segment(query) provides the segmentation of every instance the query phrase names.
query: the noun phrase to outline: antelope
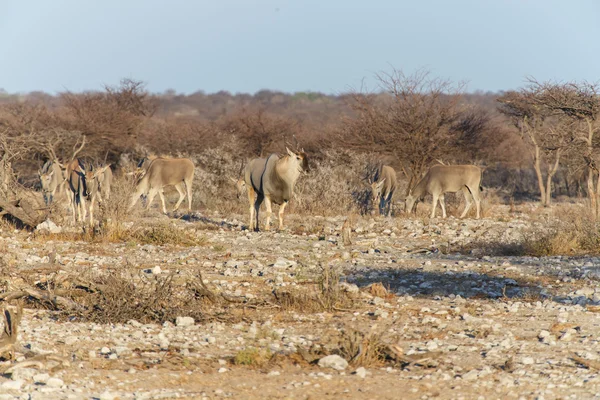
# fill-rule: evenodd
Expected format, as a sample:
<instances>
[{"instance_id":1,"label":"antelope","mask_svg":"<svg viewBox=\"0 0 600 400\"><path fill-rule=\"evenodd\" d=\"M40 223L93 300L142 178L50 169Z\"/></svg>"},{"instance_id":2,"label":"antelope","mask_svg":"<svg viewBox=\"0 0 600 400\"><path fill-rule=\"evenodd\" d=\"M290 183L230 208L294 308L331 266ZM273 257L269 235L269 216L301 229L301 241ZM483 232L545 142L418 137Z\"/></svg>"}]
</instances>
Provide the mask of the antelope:
<instances>
[{"instance_id":1,"label":"antelope","mask_svg":"<svg viewBox=\"0 0 600 400\"><path fill-rule=\"evenodd\" d=\"M108 168L101 167L103 170L103 172L96 175L98 183L99 195L99 199L101 202L105 200L108 201L110 198L111 188L114 177L111 169L109 164Z\"/></svg>"},{"instance_id":2,"label":"antelope","mask_svg":"<svg viewBox=\"0 0 600 400\"><path fill-rule=\"evenodd\" d=\"M179 158L145 157L139 164L135 174L137 177L137 184L128 209L131 210L141 196L147 193L148 198L145 209L149 208L156 194L158 193L162 203L162 209L163 213L167 214L163 191L165 186L174 186L179 194L179 198L173 210L177 210L185 197L184 185L187 191L188 203L188 211L191 211L192 197L192 185L194 174L194 164L189 158Z\"/></svg>"},{"instance_id":3,"label":"antelope","mask_svg":"<svg viewBox=\"0 0 600 400\"><path fill-rule=\"evenodd\" d=\"M279 230L283 230L283 214L286 206L293 195L295 184L301 172L309 172L308 158L305 151L293 152L286 147L287 154L280 157L274 154L266 158L252 159L245 168L244 178L250 205L250 218L249 229L258 231L259 211L263 200L266 205L266 214L265 231L269 230L272 211L271 203L279 204Z\"/></svg>"},{"instance_id":4,"label":"antelope","mask_svg":"<svg viewBox=\"0 0 600 400\"><path fill-rule=\"evenodd\" d=\"M103 181L107 182L107 172L110 171L110 164L95 168L90 164L85 168L84 177L83 176L85 191L83 194L84 199L88 200L89 204L89 225L93 227L94 221L94 208L97 197L100 203L103 201L101 194L102 190L101 183ZM86 214L85 201L83 201L83 222L85 223ZM108 175L112 178L112 171ZM109 192L105 194L109 195Z\"/></svg>"},{"instance_id":5,"label":"antelope","mask_svg":"<svg viewBox=\"0 0 600 400\"><path fill-rule=\"evenodd\" d=\"M234 184L236 191L236 195L238 199L242 196L246 188L245 177L243 176L238 179L237 180L229 176L229 180Z\"/></svg>"},{"instance_id":6,"label":"antelope","mask_svg":"<svg viewBox=\"0 0 600 400\"><path fill-rule=\"evenodd\" d=\"M378 168L375 172L375 174L369 177L369 183L371 187L371 198L374 205L378 203L379 205L379 214L387 216L390 214L392 206L392 198L397 186L396 172L392 167L385 165Z\"/></svg>"},{"instance_id":7,"label":"antelope","mask_svg":"<svg viewBox=\"0 0 600 400\"><path fill-rule=\"evenodd\" d=\"M85 165L83 161L79 159L74 159L66 166L67 180L72 195L70 203L72 207L72 214L74 223L85 221L86 215L85 199L87 194L87 188L85 176L86 172L85 169Z\"/></svg>"},{"instance_id":8,"label":"antelope","mask_svg":"<svg viewBox=\"0 0 600 400\"><path fill-rule=\"evenodd\" d=\"M61 165L56 159L52 160L50 159L44 163L42 167L38 172L42 189L43 196L46 207L53 203L55 194L58 192L59 196L62 192L66 194L66 172Z\"/></svg>"},{"instance_id":9,"label":"antelope","mask_svg":"<svg viewBox=\"0 0 600 400\"><path fill-rule=\"evenodd\" d=\"M240 199L244 192L246 188L245 180L245 176L241 173L244 172L244 163L243 159L240 165L240 169L238 175L242 174L242 176L236 180L235 178L229 177L227 178L234 184L236 191L236 195L238 199Z\"/></svg>"},{"instance_id":10,"label":"antelope","mask_svg":"<svg viewBox=\"0 0 600 400\"><path fill-rule=\"evenodd\" d=\"M446 218L446 212L444 198L444 193L451 192L453 193L462 190L465 196L466 204L465 209L459 218L464 218L472 205L471 196L476 203L476 218L480 219L480 195L482 174L483 170L477 166L471 165L435 165L429 169L427 173L413 188L409 193L405 200L405 208L406 212L412 212L416 207L417 202L423 198L427 193L432 194L433 198L433 204L431 214L431 218L435 218L435 213L438 201L439 199L442 210L443 218Z\"/></svg>"}]
</instances>

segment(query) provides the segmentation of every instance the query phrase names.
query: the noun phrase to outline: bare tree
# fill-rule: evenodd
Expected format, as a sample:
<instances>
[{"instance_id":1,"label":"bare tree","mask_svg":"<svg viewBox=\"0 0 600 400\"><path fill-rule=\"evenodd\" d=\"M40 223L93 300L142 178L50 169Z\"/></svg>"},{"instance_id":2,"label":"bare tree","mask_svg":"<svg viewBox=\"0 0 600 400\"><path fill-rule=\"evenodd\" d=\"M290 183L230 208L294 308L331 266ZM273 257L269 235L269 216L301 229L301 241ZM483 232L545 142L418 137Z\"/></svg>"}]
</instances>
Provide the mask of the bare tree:
<instances>
[{"instance_id":1,"label":"bare tree","mask_svg":"<svg viewBox=\"0 0 600 400\"><path fill-rule=\"evenodd\" d=\"M241 141L247 155L260 156L264 156L267 152L276 150L274 149L283 150L280 146L276 146L276 144L285 142L291 139L297 131L297 123L293 119L267 113L264 107L260 107L254 110L243 109L225 124L225 129L236 136Z\"/></svg>"},{"instance_id":2,"label":"bare tree","mask_svg":"<svg viewBox=\"0 0 600 400\"><path fill-rule=\"evenodd\" d=\"M573 142L573 137L569 121L563 118L544 105L541 100L545 94L544 89L533 84L517 92L513 91L506 93L498 99L500 112L508 116L518 131L523 141L527 144L532 158L540 192L542 206L550 206L552 190L552 180L558 169L562 155ZM544 169L546 170L544 179Z\"/></svg>"},{"instance_id":3,"label":"bare tree","mask_svg":"<svg viewBox=\"0 0 600 400\"><path fill-rule=\"evenodd\" d=\"M543 94L536 99L539 104L554 112L558 112L575 122L571 128L574 132L578 147L580 148L581 160L587 168L587 191L591 207L596 217L600 216L600 157L597 153L600 143L597 133L599 128L598 119L600 115L600 87L597 83L581 82L558 83L552 82L540 83L530 78L531 85Z\"/></svg>"},{"instance_id":4,"label":"bare tree","mask_svg":"<svg viewBox=\"0 0 600 400\"><path fill-rule=\"evenodd\" d=\"M411 75L405 75L402 71L394 69L391 73L384 73L377 75L380 87L385 95L366 94L358 92L352 93L350 105L355 115L344 120L340 139L350 148L392 156L400 163L402 171L409 181L407 190L411 189L430 164L448 155L454 147L453 143L458 134L452 128L460 116L460 103L463 85L453 85L450 81L431 77L428 71L421 70Z\"/></svg>"}]
</instances>

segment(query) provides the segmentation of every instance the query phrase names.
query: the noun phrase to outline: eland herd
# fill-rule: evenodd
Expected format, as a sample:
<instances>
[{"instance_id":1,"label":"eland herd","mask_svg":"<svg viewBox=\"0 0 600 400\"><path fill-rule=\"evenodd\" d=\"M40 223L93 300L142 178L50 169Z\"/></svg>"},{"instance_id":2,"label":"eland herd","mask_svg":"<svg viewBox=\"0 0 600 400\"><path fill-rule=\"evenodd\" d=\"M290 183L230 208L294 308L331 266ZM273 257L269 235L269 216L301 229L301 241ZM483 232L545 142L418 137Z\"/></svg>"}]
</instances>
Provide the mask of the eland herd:
<instances>
[{"instance_id":1,"label":"eland herd","mask_svg":"<svg viewBox=\"0 0 600 400\"><path fill-rule=\"evenodd\" d=\"M256 158L247 163L240 178L229 178L235 185L238 199L246 189L249 202L249 229L259 231L259 210L264 201L266 208L266 218L264 229L269 231L273 204L279 205L278 220L278 229L283 230L283 215L286 206L293 196L296 183L301 174L310 171L308 157L304 150L293 151L286 148L287 153L282 156L272 154L265 158ZM39 171L39 175L44 201L49 207L57 194L65 193L74 222L85 223L88 215L90 227L94 224L94 208L96 201L100 204L109 199L113 175L110 164L97 166L75 157L85 143L85 138L80 147L66 164L61 163L52 151L52 158L45 162ZM192 207L192 189L195 167L193 161L188 158L175 158L150 156L142 158L135 171L125 174L134 178L135 186L127 211L131 210L142 196L146 198L146 209L148 209L157 193L161 201L163 213L167 213L164 195L164 187L173 186L180 195L173 211L178 209L187 196L188 213ZM431 167L409 192L405 199L405 212L415 212L417 203L430 193L434 197L430 217L434 219L438 201L442 210L442 216L446 218L444 194L462 191L467 204L460 218L465 218L474 200L476 207L476 217L480 218L480 200L482 169L473 165L436 165ZM370 187L372 205L378 208L380 215L388 216L392 213L393 197L398 185L395 169L387 165L378 165L365 179Z\"/></svg>"}]
</instances>

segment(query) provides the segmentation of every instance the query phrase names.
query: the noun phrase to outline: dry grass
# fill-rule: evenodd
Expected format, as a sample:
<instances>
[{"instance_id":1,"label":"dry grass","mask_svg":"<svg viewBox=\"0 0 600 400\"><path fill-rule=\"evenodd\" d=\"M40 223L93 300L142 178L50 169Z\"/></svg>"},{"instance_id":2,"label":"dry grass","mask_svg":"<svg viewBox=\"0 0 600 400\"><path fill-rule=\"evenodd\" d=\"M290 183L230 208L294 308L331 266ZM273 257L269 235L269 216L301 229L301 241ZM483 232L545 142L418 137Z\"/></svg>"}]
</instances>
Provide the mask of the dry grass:
<instances>
[{"instance_id":1,"label":"dry grass","mask_svg":"<svg viewBox=\"0 0 600 400\"><path fill-rule=\"evenodd\" d=\"M83 307L77 309L63 310L62 314L70 320L74 319L99 323L124 323L132 319L143 323L173 321L179 316L183 315L192 317L198 321L207 320L208 301L199 295L190 287L174 283L174 275L162 276L147 276L143 272L133 271L118 272L113 271L92 276L85 277L78 282L75 290L71 292L72 298Z\"/></svg>"},{"instance_id":2,"label":"dry grass","mask_svg":"<svg viewBox=\"0 0 600 400\"><path fill-rule=\"evenodd\" d=\"M540 211L538 217L544 220L544 229L530 229L523 232L520 240L509 243L490 241L492 242L477 242L471 243L461 249L461 252L468 252L474 248L484 249L484 253L489 255L510 256L530 256L539 257L561 255L571 255L596 254L600 253L600 222L596 220L589 209L581 205L576 206L572 205L565 206L561 205L554 207L549 213L547 208Z\"/></svg>"},{"instance_id":3,"label":"dry grass","mask_svg":"<svg viewBox=\"0 0 600 400\"><path fill-rule=\"evenodd\" d=\"M350 309L355 301L349 296L347 292L342 291L340 284L341 271L333 268L327 265L322 267L318 276L313 279L317 282L317 286L311 290L306 288L300 289L278 290L273 291L276 303L285 310L292 310L302 312L319 312Z\"/></svg>"},{"instance_id":4,"label":"dry grass","mask_svg":"<svg viewBox=\"0 0 600 400\"><path fill-rule=\"evenodd\" d=\"M366 334L356 330L342 331L337 348L334 352L347 360L354 367L373 367L380 366L385 363L388 358L388 345L382 341L382 335L373 333Z\"/></svg>"},{"instance_id":5,"label":"dry grass","mask_svg":"<svg viewBox=\"0 0 600 400\"><path fill-rule=\"evenodd\" d=\"M265 365L270 361L272 357L272 353L267 349L260 349L253 347L248 347L248 348L241 350L233 357L232 361L234 365L239 365L257 367L261 367Z\"/></svg>"}]
</instances>

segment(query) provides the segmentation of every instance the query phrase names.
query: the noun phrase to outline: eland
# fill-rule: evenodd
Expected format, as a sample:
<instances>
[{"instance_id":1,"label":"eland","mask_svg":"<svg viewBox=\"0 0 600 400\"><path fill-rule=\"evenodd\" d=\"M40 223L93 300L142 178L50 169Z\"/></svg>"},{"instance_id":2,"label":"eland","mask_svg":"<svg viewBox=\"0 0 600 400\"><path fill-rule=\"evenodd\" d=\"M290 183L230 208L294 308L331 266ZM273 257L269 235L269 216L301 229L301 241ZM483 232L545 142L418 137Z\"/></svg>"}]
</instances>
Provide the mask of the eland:
<instances>
[{"instance_id":1,"label":"eland","mask_svg":"<svg viewBox=\"0 0 600 400\"><path fill-rule=\"evenodd\" d=\"M377 168L374 174L368 178L371 189L371 198L373 205L378 204L379 214L387 216L390 215L392 206L392 199L397 186L396 172L392 167L385 165Z\"/></svg>"},{"instance_id":2,"label":"eland","mask_svg":"<svg viewBox=\"0 0 600 400\"><path fill-rule=\"evenodd\" d=\"M139 164L135 174L137 178L137 184L128 209L131 210L141 196L147 193L147 199L146 208L148 210L156 194L158 193L162 203L162 209L163 213L167 213L163 191L165 186L174 186L180 196L173 210L176 211L184 200L187 190L188 206L188 211L191 211L192 199L192 185L194 174L194 164L190 159L184 158L145 157Z\"/></svg>"},{"instance_id":3,"label":"eland","mask_svg":"<svg viewBox=\"0 0 600 400\"><path fill-rule=\"evenodd\" d=\"M38 172L39 177L42 188L43 197L46 206L52 205L57 191L59 195L63 193L67 194L66 191L66 171L62 168L60 163L56 160L49 160L44 163L42 167Z\"/></svg>"},{"instance_id":4,"label":"eland","mask_svg":"<svg viewBox=\"0 0 600 400\"><path fill-rule=\"evenodd\" d=\"M245 168L244 179L248 194L250 214L249 229L259 231L259 209L264 200L266 207L266 215L265 230L269 230L272 211L272 203L279 205L279 230L283 230L283 214L286 206L293 195L295 184L301 173L309 171L308 158L304 151L294 152L286 148L287 154L281 157L273 154L266 158L252 159Z\"/></svg>"},{"instance_id":5,"label":"eland","mask_svg":"<svg viewBox=\"0 0 600 400\"><path fill-rule=\"evenodd\" d=\"M433 196L433 203L431 213L431 218L435 218L435 213L438 201L439 200L442 210L443 218L446 218L446 212L444 198L444 193L450 192L453 193L462 190L465 196L466 206L460 218L464 218L472 205L471 196L476 203L476 218L480 219L480 195L482 175L483 170L477 166L471 165L436 165L431 167L424 177L415 185L406 198L405 203L405 208L406 212L412 212L416 207L416 203L424 198L425 195L430 194Z\"/></svg>"},{"instance_id":6,"label":"eland","mask_svg":"<svg viewBox=\"0 0 600 400\"><path fill-rule=\"evenodd\" d=\"M100 193L101 189L100 182L106 174L110 169L110 165L106 165L102 167L95 168L90 164L86 165L84 161L80 159L76 159L67 165L68 182L72 195L72 200L71 200L73 219L75 223L80 222L85 223L88 213L89 206L89 225L93 227L94 221L94 210L96 199L101 202L102 200Z\"/></svg>"}]
</instances>

